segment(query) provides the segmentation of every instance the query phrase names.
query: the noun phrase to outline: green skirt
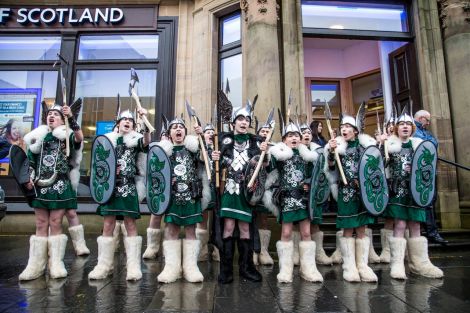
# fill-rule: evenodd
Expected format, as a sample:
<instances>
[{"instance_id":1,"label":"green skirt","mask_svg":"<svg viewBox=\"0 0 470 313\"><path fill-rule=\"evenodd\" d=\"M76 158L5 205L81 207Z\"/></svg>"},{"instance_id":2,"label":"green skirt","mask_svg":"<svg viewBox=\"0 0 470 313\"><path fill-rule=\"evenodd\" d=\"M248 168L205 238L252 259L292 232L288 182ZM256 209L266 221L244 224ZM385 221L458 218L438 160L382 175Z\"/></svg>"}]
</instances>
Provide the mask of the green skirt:
<instances>
[{"instance_id":1,"label":"green skirt","mask_svg":"<svg viewBox=\"0 0 470 313\"><path fill-rule=\"evenodd\" d=\"M252 208L247 202L243 194L238 195L234 194L224 193L222 197L220 213L220 217L225 218L230 218L239 220L250 223L252 222Z\"/></svg>"},{"instance_id":2,"label":"green skirt","mask_svg":"<svg viewBox=\"0 0 470 313\"><path fill-rule=\"evenodd\" d=\"M69 181L65 181L65 189L62 193L58 193L54 188L57 183L49 187L43 188L37 188L37 192L38 196L31 202L32 208L41 208L50 210L65 209L77 209L77 198L76 193L73 189Z\"/></svg>"},{"instance_id":3,"label":"green skirt","mask_svg":"<svg viewBox=\"0 0 470 313\"><path fill-rule=\"evenodd\" d=\"M390 198L390 199L386 209L383 215L385 217L403 220L408 221L422 222L426 222L426 208L416 206L414 202L410 197L401 198L395 197Z\"/></svg>"},{"instance_id":4,"label":"green skirt","mask_svg":"<svg viewBox=\"0 0 470 313\"><path fill-rule=\"evenodd\" d=\"M374 217L368 213L368 211L364 208L360 199L352 199L348 202L344 202L340 191L338 198L338 210L336 224L336 228L355 228L374 223Z\"/></svg>"},{"instance_id":5,"label":"green skirt","mask_svg":"<svg viewBox=\"0 0 470 313\"><path fill-rule=\"evenodd\" d=\"M97 214L104 216L128 216L134 219L140 219L140 211L139 207L138 196L137 196L117 197L113 197L106 203L98 206L97 210Z\"/></svg>"},{"instance_id":6,"label":"green skirt","mask_svg":"<svg viewBox=\"0 0 470 313\"><path fill-rule=\"evenodd\" d=\"M308 212L304 209L299 209L285 212L281 212L277 219L278 223L292 223L299 222L303 220L308 218Z\"/></svg>"},{"instance_id":7,"label":"green skirt","mask_svg":"<svg viewBox=\"0 0 470 313\"><path fill-rule=\"evenodd\" d=\"M179 205L173 202L170 205L170 206L165 213L165 217L164 221L167 223L171 223L179 226L183 226L194 225L203 221L202 210L201 205L199 200L195 200L193 199L185 205Z\"/></svg>"}]
</instances>

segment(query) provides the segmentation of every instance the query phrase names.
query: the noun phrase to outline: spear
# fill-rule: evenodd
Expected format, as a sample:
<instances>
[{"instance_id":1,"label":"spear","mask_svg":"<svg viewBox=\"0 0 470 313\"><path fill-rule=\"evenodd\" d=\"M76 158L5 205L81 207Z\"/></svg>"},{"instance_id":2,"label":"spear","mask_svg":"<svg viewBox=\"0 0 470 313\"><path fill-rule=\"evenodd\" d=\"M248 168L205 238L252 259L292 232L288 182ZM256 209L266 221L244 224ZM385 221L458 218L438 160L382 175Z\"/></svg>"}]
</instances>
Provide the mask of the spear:
<instances>
[{"instance_id":1,"label":"spear","mask_svg":"<svg viewBox=\"0 0 470 313\"><path fill-rule=\"evenodd\" d=\"M211 174L208 157L205 147L204 141L201 135L198 135L199 141L199 143L201 147L201 153L202 151L203 158L205 165L206 172L208 179L209 183L211 180ZM194 119L195 124L200 127L199 121L194 110L190 105L188 101L186 99L185 103L187 111L189 116Z\"/></svg>"},{"instance_id":2,"label":"spear","mask_svg":"<svg viewBox=\"0 0 470 313\"><path fill-rule=\"evenodd\" d=\"M139 80L139 79L136 72L134 68L131 68L131 79L129 83L129 94L136 102L136 106L139 111L142 107L139 97L136 92L135 88L135 84L140 81ZM149 131L151 133L155 131L154 127L150 123L145 115L144 116L143 114L142 119L145 125Z\"/></svg>"},{"instance_id":3,"label":"spear","mask_svg":"<svg viewBox=\"0 0 470 313\"><path fill-rule=\"evenodd\" d=\"M63 70L63 64L61 64L60 71L60 79L62 95L63 106L67 105L66 86L66 81L65 76ZM64 120L66 128L66 156L68 157L70 154L70 144L69 140L70 128L68 120L68 118L64 116ZM60 60L60 61L64 63L67 68L69 64L67 60L58 53L57 52L57 56ZM56 67L55 66L59 60L58 60L54 63L53 67Z\"/></svg>"},{"instance_id":4,"label":"spear","mask_svg":"<svg viewBox=\"0 0 470 313\"><path fill-rule=\"evenodd\" d=\"M330 109L327 101L325 99L325 108L324 112L326 121L330 136L330 139L334 139L333 131L331 125L331 121L332 117ZM339 155L336 149L334 151L336 163L342 179L343 184L347 186L347 180L345 176L344 171L341 164Z\"/></svg>"},{"instance_id":5,"label":"spear","mask_svg":"<svg viewBox=\"0 0 470 313\"><path fill-rule=\"evenodd\" d=\"M247 186L248 188L252 187L254 182L258 175L265 156L266 154L266 150L262 151L261 155L258 161L257 165L253 174ZM273 122L274 111L273 107L269 114L267 120L266 125L269 125L269 131L266 138L264 142L269 143L270 140L275 126Z\"/></svg>"}]
</instances>

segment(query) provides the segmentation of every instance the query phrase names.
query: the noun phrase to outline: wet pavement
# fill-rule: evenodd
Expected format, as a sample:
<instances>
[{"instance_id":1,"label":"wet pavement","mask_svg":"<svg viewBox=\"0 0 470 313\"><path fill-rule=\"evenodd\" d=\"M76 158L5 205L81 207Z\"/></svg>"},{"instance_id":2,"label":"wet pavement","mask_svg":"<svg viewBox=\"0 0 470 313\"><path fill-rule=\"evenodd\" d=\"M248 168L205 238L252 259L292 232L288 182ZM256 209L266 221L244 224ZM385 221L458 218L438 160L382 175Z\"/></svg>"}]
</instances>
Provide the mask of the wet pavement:
<instances>
[{"instance_id":1,"label":"wet pavement","mask_svg":"<svg viewBox=\"0 0 470 313\"><path fill-rule=\"evenodd\" d=\"M229 285L221 285L217 284L218 263L204 262L198 264L205 278L204 283L194 284L181 280L171 284L159 284L156 279L162 268L162 260L142 262L143 279L137 282L127 282L125 266L126 261L122 246L115 256L114 275L102 281L89 281L86 277L96 264L97 253L96 238L90 237L86 239L92 253L89 257L75 257L70 239L66 250L65 262L69 275L66 279L53 280L47 276L28 282L18 282L18 275L25 268L27 261L29 236L0 236L0 312L218 312L222 313L237 312L393 312L470 312L470 251L449 251L432 253L432 261L444 270L445 276L443 280L427 279L409 274L406 283L390 279L388 265L371 265L379 278L378 284L364 283L347 283L342 280L340 266L317 266L325 279L324 283L310 283L300 279L296 267L294 282L290 284L278 284L276 278L278 266L260 268L264 278L262 283L252 283L241 280L235 274L235 281Z\"/></svg>"}]
</instances>

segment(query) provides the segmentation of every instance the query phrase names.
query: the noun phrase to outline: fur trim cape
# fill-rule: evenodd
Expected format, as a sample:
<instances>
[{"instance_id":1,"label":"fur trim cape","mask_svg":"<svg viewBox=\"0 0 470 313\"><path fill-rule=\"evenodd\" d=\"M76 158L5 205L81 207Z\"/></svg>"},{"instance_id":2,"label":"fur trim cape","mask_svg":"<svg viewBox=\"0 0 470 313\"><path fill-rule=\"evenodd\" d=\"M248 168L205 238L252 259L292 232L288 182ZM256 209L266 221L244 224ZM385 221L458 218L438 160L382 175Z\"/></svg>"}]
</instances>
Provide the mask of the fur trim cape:
<instances>
[{"instance_id":1,"label":"fur trim cape","mask_svg":"<svg viewBox=\"0 0 470 313\"><path fill-rule=\"evenodd\" d=\"M338 196L338 185L339 173L336 165L334 170L330 170L328 163L328 155L331 149L329 143L324 147L324 155L326 160L324 170L325 175L328 180L330 187L330 189L334 199L337 200ZM376 145L376 140L370 136L366 134L359 134L358 137L359 143L364 149L372 145ZM347 147L347 143L341 135L335 138L337 142L337 146L336 150L339 155L345 155Z\"/></svg>"},{"instance_id":2,"label":"fur trim cape","mask_svg":"<svg viewBox=\"0 0 470 313\"><path fill-rule=\"evenodd\" d=\"M145 175L147 168L147 154L139 151L136 164L138 171L137 175L135 176L135 180L139 203L145 199L146 195L146 180ZM126 147L132 148L138 146L139 139L143 137L143 135L135 131L132 131L124 135L114 132L108 133L104 135L110 140L114 147L116 147L118 138L123 136L123 141Z\"/></svg>"},{"instance_id":3,"label":"fur trim cape","mask_svg":"<svg viewBox=\"0 0 470 313\"><path fill-rule=\"evenodd\" d=\"M28 148L32 153L37 154L41 154L42 145L47 134L51 132L50 128L46 125L41 125L24 136L24 140ZM79 167L82 159L83 143L82 141L78 150L71 148L70 151L69 164L72 168L68 174L73 190L77 191L78 186L80 177ZM66 125L61 125L52 130L52 134L54 137L62 141L66 139ZM70 129L69 133L73 133Z\"/></svg>"},{"instance_id":4,"label":"fur trim cape","mask_svg":"<svg viewBox=\"0 0 470 313\"><path fill-rule=\"evenodd\" d=\"M277 217L279 213L279 208L274 204L273 197L273 193L272 186L279 181L279 173L277 168L269 173L266 182L265 190L262 201L265 207ZM275 144L275 145L269 149L270 154L278 161L285 161L293 157L294 153L292 149L282 142ZM299 154L302 158L304 160L308 162L315 162L318 158L318 154L315 150L311 150L301 143L298 148Z\"/></svg>"},{"instance_id":5,"label":"fur trim cape","mask_svg":"<svg viewBox=\"0 0 470 313\"><path fill-rule=\"evenodd\" d=\"M198 178L201 179L203 188L202 193L201 204L202 210L206 210L211 200L211 193L210 184L204 166L200 164L198 167ZM191 135L187 135L184 141L184 145L186 149L193 153L199 152L199 140L197 136ZM157 143L165 152L168 157L172 156L174 144L169 140L164 140Z\"/></svg>"}]
</instances>

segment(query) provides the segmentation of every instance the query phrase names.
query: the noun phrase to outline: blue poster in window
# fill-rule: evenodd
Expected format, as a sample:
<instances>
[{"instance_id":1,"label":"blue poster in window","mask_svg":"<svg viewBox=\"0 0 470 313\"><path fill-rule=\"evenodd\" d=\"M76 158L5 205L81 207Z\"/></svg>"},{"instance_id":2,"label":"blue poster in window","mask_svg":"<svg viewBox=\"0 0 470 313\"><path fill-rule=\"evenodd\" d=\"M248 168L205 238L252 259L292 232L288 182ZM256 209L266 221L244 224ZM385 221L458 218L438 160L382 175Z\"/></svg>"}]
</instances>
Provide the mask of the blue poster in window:
<instances>
[{"instance_id":1,"label":"blue poster in window","mask_svg":"<svg viewBox=\"0 0 470 313\"><path fill-rule=\"evenodd\" d=\"M114 127L115 123L114 121L97 121L96 126L96 136L101 135L112 132Z\"/></svg>"},{"instance_id":2,"label":"blue poster in window","mask_svg":"<svg viewBox=\"0 0 470 313\"><path fill-rule=\"evenodd\" d=\"M39 121L40 105L42 89L38 88L30 88L26 89L16 88L0 88L0 163L8 163L8 155L10 146L14 144L26 149L26 145L23 139L24 135L39 125Z\"/></svg>"}]
</instances>

